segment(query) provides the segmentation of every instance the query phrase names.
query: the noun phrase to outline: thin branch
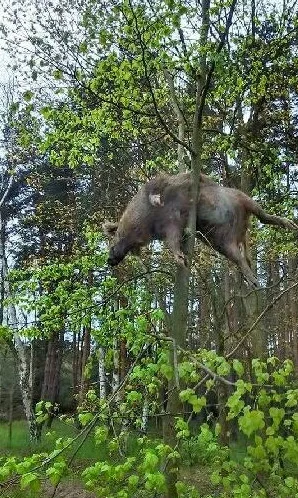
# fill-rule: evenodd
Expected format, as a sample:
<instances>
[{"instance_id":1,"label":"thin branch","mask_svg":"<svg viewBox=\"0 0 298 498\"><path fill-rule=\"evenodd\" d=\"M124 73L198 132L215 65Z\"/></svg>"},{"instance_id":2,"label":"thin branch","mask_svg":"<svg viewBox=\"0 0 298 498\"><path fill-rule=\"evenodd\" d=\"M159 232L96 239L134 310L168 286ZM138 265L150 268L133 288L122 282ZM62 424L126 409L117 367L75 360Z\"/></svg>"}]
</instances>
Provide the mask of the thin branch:
<instances>
[{"instance_id":1,"label":"thin branch","mask_svg":"<svg viewBox=\"0 0 298 498\"><path fill-rule=\"evenodd\" d=\"M201 369L206 372L207 375L211 377L215 380L219 380L226 385L231 386L235 386L235 383L228 380L221 376L217 374L207 367L200 362L198 364Z\"/></svg>"},{"instance_id":2,"label":"thin branch","mask_svg":"<svg viewBox=\"0 0 298 498\"><path fill-rule=\"evenodd\" d=\"M179 104L174 85L173 75L164 67L164 73L165 79L168 85L172 100L173 109L176 114L178 122L178 136L180 141L184 143L185 133L185 126L189 127L187 120L180 105ZM178 147L178 162L180 171L185 171L184 151L184 147L179 142Z\"/></svg>"},{"instance_id":3,"label":"thin branch","mask_svg":"<svg viewBox=\"0 0 298 498\"><path fill-rule=\"evenodd\" d=\"M180 140L178 136L172 131L164 119L159 110L154 91L151 82L148 70L145 53L146 47L143 40L141 31L140 31L136 14L135 15L134 9L132 5L131 0L129 2L130 8L134 19L136 31L140 45L143 65L145 77L147 82L152 101L156 115L156 116L167 133L175 142L181 145L185 148L191 153L193 153L192 147L185 142Z\"/></svg>"},{"instance_id":4,"label":"thin branch","mask_svg":"<svg viewBox=\"0 0 298 498\"><path fill-rule=\"evenodd\" d=\"M9 193L12 186L13 181L14 179L14 175L12 174L10 178L8 186L7 186L6 190L3 195L1 200L0 201L0 209L2 208L3 204Z\"/></svg>"},{"instance_id":5,"label":"thin branch","mask_svg":"<svg viewBox=\"0 0 298 498\"><path fill-rule=\"evenodd\" d=\"M252 325L247 332L239 342L235 348L226 356L226 360L227 359L231 358L251 333L263 317L274 305L283 295L287 293L294 288L298 286L298 282L295 282L294 284L289 287L288 287L282 291L279 295L274 298L271 303L268 304Z\"/></svg>"},{"instance_id":6,"label":"thin branch","mask_svg":"<svg viewBox=\"0 0 298 498\"><path fill-rule=\"evenodd\" d=\"M153 270L148 270L142 273L140 273L120 283L113 292L109 293L107 297L100 302L96 303L92 305L74 310L67 312L66 317L74 316L79 313L86 312L92 309L105 306L119 291L123 287L128 283L141 279L145 278L149 275L155 273L162 273L170 277L172 277L171 273L167 271L158 269L151 269ZM17 328L17 330L24 329L29 325L37 325L41 323L40 321L33 320L28 322L22 326ZM6 324L13 329L15 328L12 323Z\"/></svg>"},{"instance_id":7,"label":"thin branch","mask_svg":"<svg viewBox=\"0 0 298 498\"><path fill-rule=\"evenodd\" d=\"M88 424L70 441L62 448L59 451L55 452L54 456L45 458L42 462L34 467L24 474L22 476L26 475L32 472L35 472L47 466L70 447L83 436L83 441L79 443L77 447L68 462L68 468L75 456L88 436L98 420L99 420L102 410L100 410ZM116 390L110 396L106 401L107 404L110 404L116 397L123 388L128 381L131 374L133 370L139 361L144 355L148 349L152 345L148 344L141 347L139 352L137 356L131 366L129 370L121 382ZM16 475L7 482L0 483L0 489L3 488L7 489L9 486L17 483L19 479L20 475ZM56 486L52 495L52 498L54 497L58 487L59 483Z\"/></svg>"},{"instance_id":8,"label":"thin branch","mask_svg":"<svg viewBox=\"0 0 298 498\"><path fill-rule=\"evenodd\" d=\"M178 31L182 47L184 56L186 57L188 56L187 49L185 41L184 34L182 28L178 28Z\"/></svg>"},{"instance_id":9,"label":"thin branch","mask_svg":"<svg viewBox=\"0 0 298 498\"><path fill-rule=\"evenodd\" d=\"M207 93L209 89L211 81L216 65L214 58L209 69L207 76L205 84L204 84L201 96L199 109L198 112L198 122L202 119L203 112L205 104ZM225 30L222 36L216 51L217 56L220 53L226 41L232 22L232 20L237 1L238 0L233 0L229 13Z\"/></svg>"},{"instance_id":10,"label":"thin branch","mask_svg":"<svg viewBox=\"0 0 298 498\"><path fill-rule=\"evenodd\" d=\"M188 128L188 123L186 118L179 104L175 90L174 85L173 77L171 73L169 72L167 68L164 68L163 72L164 72L165 79L168 85L172 99L172 102L174 110L177 116L179 122L184 122Z\"/></svg>"}]
</instances>

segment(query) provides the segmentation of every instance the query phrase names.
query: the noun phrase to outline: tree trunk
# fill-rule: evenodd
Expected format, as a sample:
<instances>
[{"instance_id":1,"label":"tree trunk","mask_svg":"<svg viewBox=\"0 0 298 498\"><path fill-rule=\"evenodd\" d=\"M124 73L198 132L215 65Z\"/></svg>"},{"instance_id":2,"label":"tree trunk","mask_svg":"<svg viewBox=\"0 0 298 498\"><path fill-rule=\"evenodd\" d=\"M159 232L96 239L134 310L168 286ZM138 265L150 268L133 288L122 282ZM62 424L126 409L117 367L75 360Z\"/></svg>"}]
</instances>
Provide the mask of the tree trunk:
<instances>
[{"instance_id":1,"label":"tree trunk","mask_svg":"<svg viewBox=\"0 0 298 498\"><path fill-rule=\"evenodd\" d=\"M98 352L98 373L99 391L99 395L100 399L105 399L106 397L106 385L105 364L105 352L103 347L99 347Z\"/></svg>"},{"instance_id":2,"label":"tree trunk","mask_svg":"<svg viewBox=\"0 0 298 498\"><path fill-rule=\"evenodd\" d=\"M57 403L59 394L60 386L60 377L62 362L63 354L64 336L64 332L54 332L48 343L45 365L43 387L42 385L41 399L44 401L49 401L53 405ZM50 427L53 420L54 413L50 413L48 420L48 426Z\"/></svg>"},{"instance_id":3,"label":"tree trunk","mask_svg":"<svg viewBox=\"0 0 298 498\"><path fill-rule=\"evenodd\" d=\"M116 392L118 388L120 383L119 372L119 351L117 338L115 337L113 340L113 365L112 386L112 393Z\"/></svg>"},{"instance_id":4,"label":"tree trunk","mask_svg":"<svg viewBox=\"0 0 298 498\"><path fill-rule=\"evenodd\" d=\"M33 366L32 370L33 374L33 399L32 397L33 406L42 399L42 392L44 381L44 377L46 358L47 354L48 342L46 339L32 339L32 349L34 353L33 356Z\"/></svg>"},{"instance_id":5,"label":"tree trunk","mask_svg":"<svg viewBox=\"0 0 298 498\"><path fill-rule=\"evenodd\" d=\"M197 202L199 190L199 179L202 163L202 147L203 141L202 118L205 101L202 96L207 76L206 55L202 55L199 63L195 101L195 111L193 121L192 136L191 145L192 149L191 156L191 166L193 179L192 198L192 206L190 211L187 230L188 236L184 244L183 250L188 259L188 266L178 266L175 280L173 309L170 334L172 341L170 361L174 372L176 367L175 362L175 348L178 346L185 349L188 324L188 299L189 293L190 271L194 248L196 231L196 222ZM176 386L175 374L168 384L168 393L170 393L166 409L167 413L163 420L163 431L164 441L174 448L176 442L175 423L175 414L183 412L183 405L179 398L178 386ZM178 498L176 486L178 475L178 461L173 460L167 463L166 471L167 489L166 498ZM202 47L205 47L207 41L209 29L209 8L210 4L209 0L203 0L202 5L202 23L200 37L200 43ZM181 167L182 156L178 149L179 155L179 162ZM184 134L184 129L179 125L179 132ZM180 123L179 115L178 119Z\"/></svg>"},{"instance_id":6,"label":"tree trunk","mask_svg":"<svg viewBox=\"0 0 298 498\"><path fill-rule=\"evenodd\" d=\"M13 332L14 344L18 360L17 365L18 370L20 387L25 415L28 423L30 440L34 442L39 440L40 436L34 411L32 408L32 382L31 361L29 361L29 356L28 351L30 347L25 345L22 341L18 332L18 323L16 309L12 301L12 295L8 278L8 270L5 252L5 239L1 236L0 241L0 256L1 272L3 276L6 297L9 299L8 310L8 319L10 327ZM0 209L0 234L3 235L5 232L3 225L2 214Z\"/></svg>"},{"instance_id":7,"label":"tree trunk","mask_svg":"<svg viewBox=\"0 0 298 498\"><path fill-rule=\"evenodd\" d=\"M289 307L291 319L289 324L291 329L291 348L293 352L293 359L295 367L295 374L298 378L298 302L297 289L294 289L288 293ZM296 267L297 269L298 258L294 259L294 258L289 260L289 277L294 279L295 272Z\"/></svg>"},{"instance_id":8,"label":"tree trunk","mask_svg":"<svg viewBox=\"0 0 298 498\"><path fill-rule=\"evenodd\" d=\"M89 377L86 373L85 369L90 355L91 337L91 325L87 325L89 326L84 326L82 341L82 351L81 374L81 379L79 397L79 405L83 400L85 395L88 390L89 386Z\"/></svg>"},{"instance_id":9,"label":"tree trunk","mask_svg":"<svg viewBox=\"0 0 298 498\"><path fill-rule=\"evenodd\" d=\"M11 446L12 442L12 435L13 417L13 409L14 391L14 387L13 384L10 388L9 393L9 408L8 427L9 427L8 434L9 445Z\"/></svg>"},{"instance_id":10,"label":"tree trunk","mask_svg":"<svg viewBox=\"0 0 298 498\"><path fill-rule=\"evenodd\" d=\"M77 340L78 342L77 333L73 331L72 350L72 374L73 392L74 396L77 392L78 380L78 355Z\"/></svg>"}]
</instances>

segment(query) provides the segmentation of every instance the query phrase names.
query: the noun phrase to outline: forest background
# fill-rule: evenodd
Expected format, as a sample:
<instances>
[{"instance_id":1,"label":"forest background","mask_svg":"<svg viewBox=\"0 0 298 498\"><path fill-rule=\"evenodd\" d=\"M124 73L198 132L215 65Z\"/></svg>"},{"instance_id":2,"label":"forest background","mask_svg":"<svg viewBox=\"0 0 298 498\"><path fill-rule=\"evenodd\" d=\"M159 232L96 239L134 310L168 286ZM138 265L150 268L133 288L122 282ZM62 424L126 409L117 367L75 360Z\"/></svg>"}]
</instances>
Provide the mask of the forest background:
<instances>
[{"instance_id":1,"label":"forest background","mask_svg":"<svg viewBox=\"0 0 298 498\"><path fill-rule=\"evenodd\" d=\"M83 481L90 491L105 498L227 496L297 496L298 430L298 374L297 234L280 229L261 226L253 219L249 237L254 270L261 286L253 291L232 264L190 235L186 247L191 265L178 269L166 249L157 244L143 250L141 258L130 257L113 272L107 265L107 244L100 229L105 219L117 220L140 185L159 171L176 172L191 168L197 195L199 173L203 170L222 185L236 187L257 199L268 212L297 220L298 171L297 166L297 1L269 3L262 0L142 1L39 1L15 0L1 3L4 13L1 30L10 76L1 91L1 160L0 249L1 273L0 414L13 438L14 420L26 418L31 445L24 455L4 451L0 469L1 488L8 497L19 483L26 496L39 493L44 478L51 480L56 492L61 479L66 479L79 449L92 437L97 445L92 459L84 462ZM52 439L52 447L44 451L45 426L55 425L64 422L66 436ZM192 481L192 466L206 474L206 478ZM242 450L241 458L233 453L233 443ZM194 219L190 219L190 234L194 234Z\"/></svg>"}]
</instances>

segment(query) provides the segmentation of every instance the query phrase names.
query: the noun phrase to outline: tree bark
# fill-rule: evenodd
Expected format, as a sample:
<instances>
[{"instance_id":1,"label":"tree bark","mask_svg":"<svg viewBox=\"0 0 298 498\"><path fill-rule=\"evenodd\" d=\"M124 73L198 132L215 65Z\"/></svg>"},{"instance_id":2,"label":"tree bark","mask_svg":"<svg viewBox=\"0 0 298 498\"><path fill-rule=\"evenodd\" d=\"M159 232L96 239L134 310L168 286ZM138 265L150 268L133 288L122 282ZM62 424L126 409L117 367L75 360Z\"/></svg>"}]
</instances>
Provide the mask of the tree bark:
<instances>
[{"instance_id":1,"label":"tree bark","mask_svg":"<svg viewBox=\"0 0 298 498\"><path fill-rule=\"evenodd\" d=\"M188 266L178 266L176 273L174 288L174 297L170 336L172 337L171 357L170 361L174 372L175 367L175 348L178 346L185 349L186 343L186 337L188 325L188 299L189 293L190 271L194 248L196 231L196 208L199 191L199 177L202 165L202 147L203 141L202 118L205 101L202 96L207 77L206 55L202 55L200 61L198 71L195 101L195 110L193 120L191 145L192 149L191 158L191 166L193 179L192 198L192 206L190 211L187 229L188 233L183 249L188 259ZM163 434L165 442L174 448L176 439L175 428L175 414L183 412L183 406L179 398L178 386L176 386L176 377L175 374L168 384L168 394L167 413L163 421ZM166 476L167 484L166 498L178 498L176 486L179 468L177 461L172 460L171 462L167 462ZM203 0L202 5L202 23L200 37L200 43L203 48L206 44L209 30L209 12L210 0ZM179 124L179 133L183 130L180 112L176 110ZM172 96L174 111L176 108L176 102ZM179 162L181 166L181 154L180 152Z\"/></svg>"},{"instance_id":2,"label":"tree bark","mask_svg":"<svg viewBox=\"0 0 298 498\"><path fill-rule=\"evenodd\" d=\"M100 399L105 399L106 397L106 385L105 364L105 352L103 347L99 347L98 352L98 375L99 391L99 395Z\"/></svg>"},{"instance_id":3,"label":"tree bark","mask_svg":"<svg viewBox=\"0 0 298 498\"><path fill-rule=\"evenodd\" d=\"M44 401L49 401L53 405L58 402L59 391L60 387L60 378L63 354L64 336L64 331L60 332L54 332L48 343L47 353L46 357L44 373L44 378L41 395L41 399ZM48 426L50 427L53 420L53 414L50 414L48 420Z\"/></svg>"},{"instance_id":4,"label":"tree bark","mask_svg":"<svg viewBox=\"0 0 298 498\"><path fill-rule=\"evenodd\" d=\"M8 278L8 270L5 252L5 240L2 236L0 239L0 257L1 271L3 278L6 298L9 298L8 311L8 322L13 333L14 343L18 361L17 365L19 377L19 381L25 415L28 423L30 440L33 442L39 441L40 435L34 411L32 407L32 373L30 368L31 364L30 357L30 346L26 346L21 339L18 330L18 322L16 309L12 301L12 294ZM5 233L2 217L2 213L0 209L0 234Z\"/></svg>"}]
</instances>

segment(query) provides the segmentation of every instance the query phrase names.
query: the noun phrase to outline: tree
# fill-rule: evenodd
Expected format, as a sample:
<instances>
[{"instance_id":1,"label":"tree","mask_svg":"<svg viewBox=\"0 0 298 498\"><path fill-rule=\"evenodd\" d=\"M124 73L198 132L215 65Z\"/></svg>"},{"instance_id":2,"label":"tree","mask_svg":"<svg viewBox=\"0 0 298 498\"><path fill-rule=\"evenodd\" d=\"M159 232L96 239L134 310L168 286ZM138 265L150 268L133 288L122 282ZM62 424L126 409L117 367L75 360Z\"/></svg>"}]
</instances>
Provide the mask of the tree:
<instances>
[{"instance_id":1,"label":"tree","mask_svg":"<svg viewBox=\"0 0 298 498\"><path fill-rule=\"evenodd\" d=\"M190 166L194 176L194 201L198 194L198 179L201 168L220 176L223 183L238 186L266 202L274 210L294 211L291 191L295 177L295 42L295 18L287 7L268 14L255 4L223 3L146 2L118 1L106 6L104 2L81 4L72 1L72 15L68 4L52 5L46 16L40 3L35 4L25 22L32 24L25 51L30 46L28 71L34 77L22 100L14 106L16 120L19 115L20 144L25 153L32 142L38 151L38 167L30 174L37 196L30 218L22 220L28 234L37 233L35 246L26 246L27 256L20 254L21 272L14 274L17 305L26 312L35 313L39 327L26 329L27 335L41 332L50 339L49 353L59 337L73 337L74 386L81 384L78 417L82 428L82 440L96 426L95 439L119 454L119 467L107 460L96 463L83 473L89 486L100 496L130 496L144 489L148 496L191 496L178 479L180 458L190 438L189 417L200 417L213 390L220 409L221 443L227 443L229 429L256 438L249 448L244 472L215 445L220 461L216 483L233 483L231 492L246 496L269 489L277 481L280 494L288 495L289 482L295 490L296 480L283 482L279 458L291 460L291 439L278 440L280 421L285 421L291 438L295 435L295 417L282 411L274 392L280 382L283 387L282 403L294 403L291 362L279 363L265 356L279 353L286 360L288 346L298 340L288 316L287 295L295 300L297 283L278 283L282 268L286 277L289 252L294 275L295 248L292 236L279 240L272 230L252 231L255 244L254 259L261 282L276 280L276 290L259 291L263 311L252 305L251 292L230 274L230 267L206 250L194 248L195 214L191 213L185 244L190 266L176 270L165 254L144 255L144 265L131 260L111 277L105 263L104 245L95 226L108 214L116 217L139 184L158 170L176 171ZM164 420L164 440L158 444L147 438L138 438L138 459L127 456L128 425L137 431L148 414ZM62 454L72 443L64 441L57 460L48 473L58 481L68 465ZM101 362L101 389L98 397L93 360ZM285 255L272 263L267 260L268 251ZM216 434L202 428L200 438L217 438ZM41 80L51 87L52 94L39 90ZM271 311L279 307L279 326ZM25 124L40 122L40 132ZM250 468L254 469L259 481L251 481ZM40 461L43 468L55 457ZM271 316L269 327L261 318ZM268 470L274 460L274 477ZM263 359L252 359L257 350ZM28 5L22 1L20 15ZM118 363L120 353L125 369ZM58 14L61 22L53 22ZM73 29L67 25L71 17Z\"/></svg>"}]
</instances>

